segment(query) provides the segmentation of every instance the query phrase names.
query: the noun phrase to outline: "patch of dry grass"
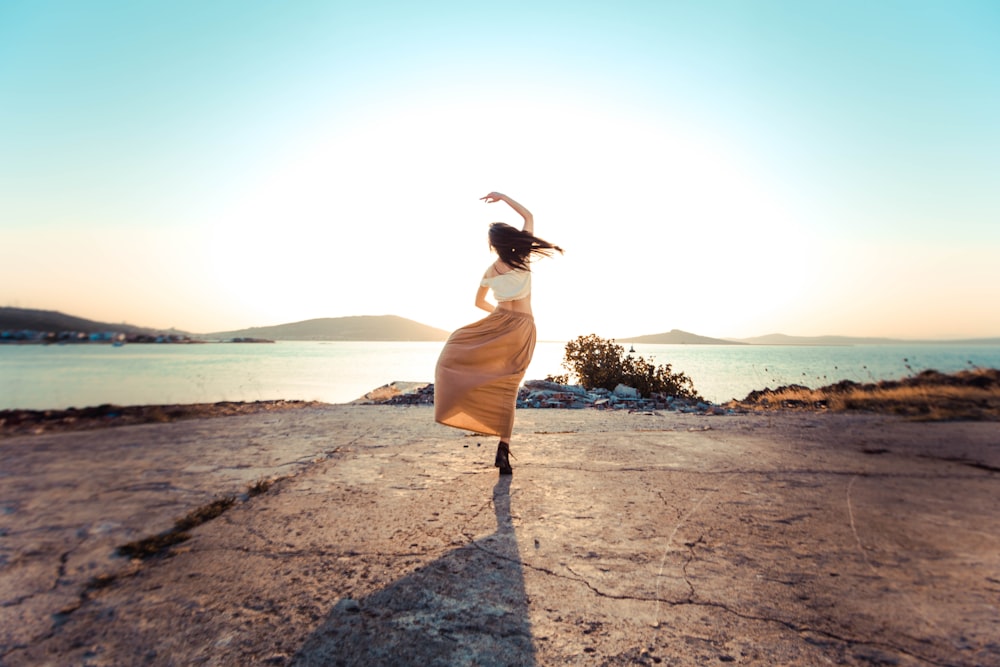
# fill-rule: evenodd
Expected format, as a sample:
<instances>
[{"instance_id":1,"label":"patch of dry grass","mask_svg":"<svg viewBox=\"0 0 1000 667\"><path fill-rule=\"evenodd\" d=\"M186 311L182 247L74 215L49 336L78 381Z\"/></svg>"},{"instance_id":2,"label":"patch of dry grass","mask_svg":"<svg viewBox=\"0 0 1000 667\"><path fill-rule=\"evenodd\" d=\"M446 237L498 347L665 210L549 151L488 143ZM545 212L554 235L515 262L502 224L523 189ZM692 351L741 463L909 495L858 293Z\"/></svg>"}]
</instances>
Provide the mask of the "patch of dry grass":
<instances>
[{"instance_id":1,"label":"patch of dry grass","mask_svg":"<svg viewBox=\"0 0 1000 667\"><path fill-rule=\"evenodd\" d=\"M175 521L174 525L170 530L119 546L116 551L121 556L143 560L167 554L172 546L190 539L189 531L222 515L237 503L239 497L230 494L218 498L193 510L183 517ZM267 493L278 482L288 477L268 478L262 477L248 485L242 501ZM106 584L94 582L91 588L96 588Z\"/></svg>"},{"instance_id":2,"label":"patch of dry grass","mask_svg":"<svg viewBox=\"0 0 1000 667\"><path fill-rule=\"evenodd\" d=\"M143 560L168 555L172 546L191 539L191 530L220 516L240 501L244 502L271 490L275 484L288 477L269 478L261 477L247 486L246 493L239 497L232 494L222 496L205 505L194 509L176 521L170 530L122 545L116 550L119 556ZM108 583L95 580L91 584L91 588L100 588Z\"/></svg>"},{"instance_id":3,"label":"patch of dry grass","mask_svg":"<svg viewBox=\"0 0 1000 667\"><path fill-rule=\"evenodd\" d=\"M173 528L163 533L125 544L117 548L117 553L123 556L145 560L164 553L172 546L190 539L188 531L219 516L233 506L236 501L236 497L232 495L227 495L195 509L176 521Z\"/></svg>"},{"instance_id":4,"label":"patch of dry grass","mask_svg":"<svg viewBox=\"0 0 1000 667\"><path fill-rule=\"evenodd\" d=\"M261 478L248 486L247 491L247 497L253 497L262 494L268 491L276 480Z\"/></svg>"},{"instance_id":5,"label":"patch of dry grass","mask_svg":"<svg viewBox=\"0 0 1000 667\"><path fill-rule=\"evenodd\" d=\"M846 380L816 389L794 385L752 392L744 400L732 402L729 406L752 410L804 409L808 410L859 411L895 414L915 419L931 421L956 420L1000 420L1000 370L978 368L950 374L929 370L895 381L862 384Z\"/></svg>"}]
</instances>

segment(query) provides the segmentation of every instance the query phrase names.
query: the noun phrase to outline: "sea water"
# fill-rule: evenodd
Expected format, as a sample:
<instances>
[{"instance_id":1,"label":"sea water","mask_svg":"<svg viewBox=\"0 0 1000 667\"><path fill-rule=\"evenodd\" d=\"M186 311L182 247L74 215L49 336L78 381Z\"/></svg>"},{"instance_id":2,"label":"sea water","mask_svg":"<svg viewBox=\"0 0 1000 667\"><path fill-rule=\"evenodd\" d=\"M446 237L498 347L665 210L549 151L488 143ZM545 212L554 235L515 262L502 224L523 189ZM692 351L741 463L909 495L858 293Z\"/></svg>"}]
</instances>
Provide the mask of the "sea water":
<instances>
[{"instance_id":1,"label":"sea water","mask_svg":"<svg viewBox=\"0 0 1000 667\"><path fill-rule=\"evenodd\" d=\"M120 347L102 344L34 345L0 345L0 409L58 409L106 404L133 405L269 400L313 400L332 403L349 402L378 387L393 381L432 382L435 364L443 343L413 342L280 342L276 343L130 344ZM974 367L1000 368L1000 345L905 344L844 346L636 345L634 354L688 375L699 395L716 404L744 396L754 390L790 384L818 387L844 379L862 382L901 378L928 369L951 372ZM525 379L538 379L567 372L561 365L566 342L539 342Z\"/></svg>"}]
</instances>

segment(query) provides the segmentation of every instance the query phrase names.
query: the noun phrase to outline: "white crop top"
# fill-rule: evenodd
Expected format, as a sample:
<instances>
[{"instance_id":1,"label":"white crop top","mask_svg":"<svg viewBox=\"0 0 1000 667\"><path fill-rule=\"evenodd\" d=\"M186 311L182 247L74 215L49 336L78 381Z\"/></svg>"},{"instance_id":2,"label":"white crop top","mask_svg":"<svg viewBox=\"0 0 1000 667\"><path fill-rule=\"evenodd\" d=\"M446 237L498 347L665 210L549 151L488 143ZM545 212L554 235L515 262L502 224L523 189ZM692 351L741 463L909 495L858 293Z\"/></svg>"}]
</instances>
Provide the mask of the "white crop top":
<instances>
[{"instance_id":1,"label":"white crop top","mask_svg":"<svg viewBox=\"0 0 1000 667\"><path fill-rule=\"evenodd\" d=\"M531 291L531 272L517 269L491 277L484 277L481 282L481 286L488 287L493 291L494 298L499 302L518 300L529 296Z\"/></svg>"}]
</instances>

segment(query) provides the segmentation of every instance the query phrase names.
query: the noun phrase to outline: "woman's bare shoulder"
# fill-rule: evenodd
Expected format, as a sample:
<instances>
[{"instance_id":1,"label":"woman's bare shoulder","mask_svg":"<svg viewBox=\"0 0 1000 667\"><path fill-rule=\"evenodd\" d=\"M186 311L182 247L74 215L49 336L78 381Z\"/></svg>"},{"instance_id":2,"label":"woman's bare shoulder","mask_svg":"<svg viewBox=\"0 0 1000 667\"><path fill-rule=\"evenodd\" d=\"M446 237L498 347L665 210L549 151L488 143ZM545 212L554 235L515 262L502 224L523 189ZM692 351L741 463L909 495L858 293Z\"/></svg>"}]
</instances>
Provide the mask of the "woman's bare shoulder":
<instances>
[{"instance_id":1,"label":"woman's bare shoulder","mask_svg":"<svg viewBox=\"0 0 1000 667\"><path fill-rule=\"evenodd\" d=\"M485 278L490 278L510 272L514 269L500 260L499 259L489 266L484 275Z\"/></svg>"}]
</instances>

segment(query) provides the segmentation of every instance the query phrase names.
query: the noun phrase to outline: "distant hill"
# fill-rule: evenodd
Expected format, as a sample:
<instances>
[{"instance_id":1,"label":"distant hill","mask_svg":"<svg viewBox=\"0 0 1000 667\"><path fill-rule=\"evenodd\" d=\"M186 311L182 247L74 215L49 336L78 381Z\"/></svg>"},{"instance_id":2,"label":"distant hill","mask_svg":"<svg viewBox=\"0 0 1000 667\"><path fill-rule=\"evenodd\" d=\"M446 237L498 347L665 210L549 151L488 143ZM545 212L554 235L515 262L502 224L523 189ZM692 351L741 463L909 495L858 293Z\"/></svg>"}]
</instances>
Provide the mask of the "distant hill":
<instances>
[{"instance_id":1,"label":"distant hill","mask_svg":"<svg viewBox=\"0 0 1000 667\"><path fill-rule=\"evenodd\" d=\"M55 332L68 331L88 333L114 332L155 335L166 331L120 323L112 323L98 322L64 314L57 311L52 311L7 307L0 307L0 331L20 331L24 330L46 332Z\"/></svg>"},{"instance_id":2,"label":"distant hill","mask_svg":"<svg viewBox=\"0 0 1000 667\"><path fill-rule=\"evenodd\" d=\"M657 334L646 335L635 337L618 339L617 343L674 344L726 345L741 344L748 344L737 341L720 339L702 336L680 330L674 329L669 332Z\"/></svg>"},{"instance_id":3,"label":"distant hill","mask_svg":"<svg viewBox=\"0 0 1000 667\"><path fill-rule=\"evenodd\" d=\"M915 341L906 341L898 339L867 337L854 337L827 335L823 336L791 336L783 334L769 334L761 336L733 340L740 342L755 345L800 345L835 346L897 344L902 344Z\"/></svg>"},{"instance_id":4,"label":"distant hill","mask_svg":"<svg viewBox=\"0 0 1000 667\"><path fill-rule=\"evenodd\" d=\"M1000 338L987 338L956 340L911 340L871 337L854 337L830 335L820 336L792 336L784 334L771 334L747 338L720 339L702 336L675 329L664 333L617 339L618 343L675 344L692 344L715 345L725 344L754 345L815 346L889 345L913 344L944 345L1000 345Z\"/></svg>"},{"instance_id":5,"label":"distant hill","mask_svg":"<svg viewBox=\"0 0 1000 667\"><path fill-rule=\"evenodd\" d=\"M783 334L771 334L762 336L738 339L732 341L757 345L805 345L828 346L920 344L937 345L1000 345L1000 338L963 339L957 340L909 340L889 338L869 337L854 337L827 335L823 336L791 336Z\"/></svg>"},{"instance_id":6,"label":"distant hill","mask_svg":"<svg viewBox=\"0 0 1000 667\"><path fill-rule=\"evenodd\" d=\"M200 339L228 339L239 337L291 341L444 341L449 336L449 332L397 316L385 315L381 316L358 316L314 319L293 323L198 335Z\"/></svg>"},{"instance_id":7,"label":"distant hill","mask_svg":"<svg viewBox=\"0 0 1000 667\"><path fill-rule=\"evenodd\" d=\"M316 319L287 324L205 334L186 334L203 340L230 340L234 338L250 338L275 340L328 341L445 341L449 332L397 316L362 316ZM53 311L7 307L0 307L0 331L79 332L87 333L116 332L140 335L155 335L169 333L186 333L173 330L161 330L120 323L98 322Z\"/></svg>"},{"instance_id":8,"label":"distant hill","mask_svg":"<svg viewBox=\"0 0 1000 667\"><path fill-rule=\"evenodd\" d=\"M935 343L946 344L978 345L1000 345L1000 337L994 338L965 339L956 341L934 341Z\"/></svg>"}]
</instances>

